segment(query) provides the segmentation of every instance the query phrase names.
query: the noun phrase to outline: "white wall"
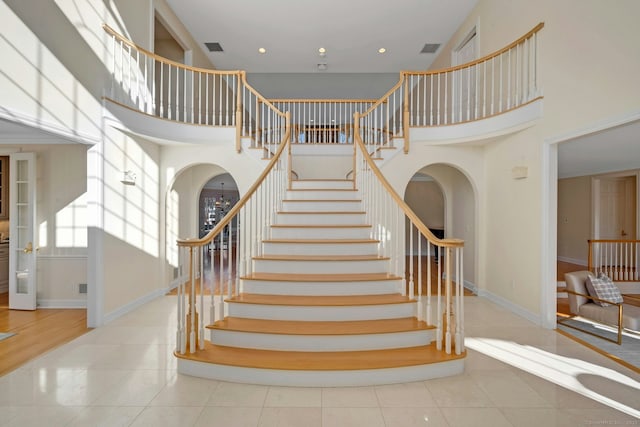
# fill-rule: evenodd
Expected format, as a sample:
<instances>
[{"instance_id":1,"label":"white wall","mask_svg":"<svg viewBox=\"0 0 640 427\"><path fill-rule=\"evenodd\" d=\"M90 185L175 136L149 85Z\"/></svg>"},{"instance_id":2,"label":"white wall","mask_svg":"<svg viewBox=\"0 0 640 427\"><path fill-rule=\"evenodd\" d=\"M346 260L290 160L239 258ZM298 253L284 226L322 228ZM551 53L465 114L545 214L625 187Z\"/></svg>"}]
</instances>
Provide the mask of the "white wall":
<instances>
[{"instance_id":1,"label":"white wall","mask_svg":"<svg viewBox=\"0 0 640 427\"><path fill-rule=\"evenodd\" d=\"M353 73L247 73L247 82L268 99L319 99L379 99L399 81L400 74L378 73L361 74Z\"/></svg>"}]
</instances>

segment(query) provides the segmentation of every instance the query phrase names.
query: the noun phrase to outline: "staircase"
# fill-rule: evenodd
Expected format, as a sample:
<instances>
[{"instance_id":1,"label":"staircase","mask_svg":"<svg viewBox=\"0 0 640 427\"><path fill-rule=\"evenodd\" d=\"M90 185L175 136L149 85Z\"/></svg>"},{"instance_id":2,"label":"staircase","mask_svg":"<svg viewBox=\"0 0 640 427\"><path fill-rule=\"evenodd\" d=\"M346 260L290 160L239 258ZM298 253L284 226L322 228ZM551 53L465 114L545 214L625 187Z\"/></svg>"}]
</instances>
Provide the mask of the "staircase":
<instances>
[{"instance_id":1,"label":"staircase","mask_svg":"<svg viewBox=\"0 0 640 427\"><path fill-rule=\"evenodd\" d=\"M372 229L353 181L336 179L293 180L262 244L261 254L253 256L251 273L240 277L240 291L226 299L226 316L208 325L211 340L199 344L203 349L193 353L176 351L179 372L207 378L246 383L288 386L357 386L415 381L457 374L463 372L465 352L448 354L436 348L436 329L416 317L418 306L416 300L406 295L404 278L391 273L389 258L379 256L379 241L371 238Z\"/></svg>"}]
</instances>

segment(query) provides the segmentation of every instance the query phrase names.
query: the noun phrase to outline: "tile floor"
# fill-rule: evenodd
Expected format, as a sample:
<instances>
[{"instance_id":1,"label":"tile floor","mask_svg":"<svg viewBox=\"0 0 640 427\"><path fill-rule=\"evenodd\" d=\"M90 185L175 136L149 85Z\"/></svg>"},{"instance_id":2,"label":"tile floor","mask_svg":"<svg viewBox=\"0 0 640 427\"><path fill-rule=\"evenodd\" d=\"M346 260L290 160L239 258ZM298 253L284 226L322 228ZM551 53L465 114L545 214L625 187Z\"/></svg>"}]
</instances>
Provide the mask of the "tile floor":
<instances>
[{"instance_id":1,"label":"tile floor","mask_svg":"<svg viewBox=\"0 0 640 427\"><path fill-rule=\"evenodd\" d=\"M388 426L543 426L640 425L640 376L555 332L539 328L484 299L475 297L466 298L466 325L468 356L464 374L455 377L395 385L349 388L295 388L234 384L178 375L172 351L175 334L175 297L167 296L146 305L104 327L96 329L0 378L0 426L305 426Z\"/></svg>"}]
</instances>

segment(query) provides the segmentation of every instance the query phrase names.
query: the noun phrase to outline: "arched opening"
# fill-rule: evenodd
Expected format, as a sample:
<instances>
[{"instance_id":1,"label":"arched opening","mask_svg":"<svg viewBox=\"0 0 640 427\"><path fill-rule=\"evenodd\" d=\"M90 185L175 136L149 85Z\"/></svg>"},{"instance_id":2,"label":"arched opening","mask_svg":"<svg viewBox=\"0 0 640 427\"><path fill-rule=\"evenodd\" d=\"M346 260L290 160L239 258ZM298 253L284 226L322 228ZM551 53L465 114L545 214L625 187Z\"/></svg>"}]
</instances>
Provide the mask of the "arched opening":
<instances>
[{"instance_id":1,"label":"arched opening","mask_svg":"<svg viewBox=\"0 0 640 427\"><path fill-rule=\"evenodd\" d=\"M455 167L447 164L432 164L422 168L415 173L405 188L405 201L418 216L421 220L438 238L456 238L464 240L464 286L477 294L477 249L477 232L476 199L475 193L469 180L465 174ZM433 248L431 254L436 262L440 255Z\"/></svg>"},{"instance_id":2,"label":"arched opening","mask_svg":"<svg viewBox=\"0 0 640 427\"><path fill-rule=\"evenodd\" d=\"M165 251L165 276L168 280L170 288L174 288L177 284L179 272L178 248L176 243L177 239L196 238L202 237L215 226L238 201L240 196L236 181L231 174L218 165L208 164L189 165L177 174L173 182L169 187L166 198ZM214 243L210 249L216 250Z\"/></svg>"},{"instance_id":3,"label":"arched opening","mask_svg":"<svg viewBox=\"0 0 640 427\"><path fill-rule=\"evenodd\" d=\"M229 173L223 173L212 178L205 184L200 193L198 207L199 238L205 236L228 213L239 200L239 192L235 181Z\"/></svg>"}]
</instances>

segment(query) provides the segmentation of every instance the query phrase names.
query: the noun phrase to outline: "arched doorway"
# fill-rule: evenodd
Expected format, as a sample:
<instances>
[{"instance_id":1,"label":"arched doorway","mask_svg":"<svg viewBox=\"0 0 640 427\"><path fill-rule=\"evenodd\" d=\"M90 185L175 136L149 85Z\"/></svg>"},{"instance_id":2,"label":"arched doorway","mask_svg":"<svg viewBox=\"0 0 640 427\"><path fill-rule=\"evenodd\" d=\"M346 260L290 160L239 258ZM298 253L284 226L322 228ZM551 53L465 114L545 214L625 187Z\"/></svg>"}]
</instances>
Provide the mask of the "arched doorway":
<instances>
[{"instance_id":1,"label":"arched doorway","mask_svg":"<svg viewBox=\"0 0 640 427\"><path fill-rule=\"evenodd\" d=\"M425 224L437 237L456 238L464 240L464 267L465 287L477 294L477 233L476 196L468 177L456 167L446 164L431 164L422 168L415 173L405 188L405 201Z\"/></svg>"}]
</instances>

